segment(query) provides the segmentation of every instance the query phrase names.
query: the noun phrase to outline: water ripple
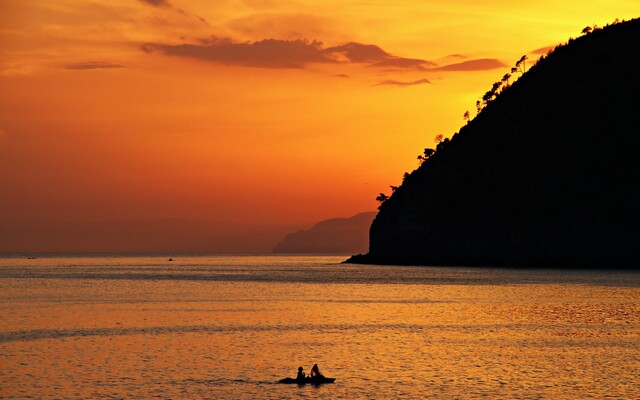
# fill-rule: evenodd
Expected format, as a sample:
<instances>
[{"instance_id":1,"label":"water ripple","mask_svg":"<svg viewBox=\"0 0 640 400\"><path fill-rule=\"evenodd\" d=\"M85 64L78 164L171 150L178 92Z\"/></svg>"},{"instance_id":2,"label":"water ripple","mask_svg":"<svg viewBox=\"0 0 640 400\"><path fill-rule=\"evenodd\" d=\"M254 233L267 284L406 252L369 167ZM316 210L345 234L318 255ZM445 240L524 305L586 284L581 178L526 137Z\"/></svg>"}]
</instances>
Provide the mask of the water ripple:
<instances>
[{"instance_id":1,"label":"water ripple","mask_svg":"<svg viewBox=\"0 0 640 400\"><path fill-rule=\"evenodd\" d=\"M249 332L257 333L275 331L283 332L288 331L311 331L320 332L343 331L352 331L360 333L369 333L385 331L419 333L427 334L434 331L450 331L463 332L468 335L484 334L507 330L513 332L533 332L539 330L550 330L557 336L580 338L585 337L593 338L611 335L616 325L601 325L597 330L588 325L580 326L573 324L561 324L540 326L535 324L503 324L481 325L457 325L449 324L437 325L395 324L318 324L314 325L304 324L280 325L250 325L218 326L206 325L172 326L132 327L73 329L41 329L0 332L0 343L15 342L26 342L49 339L60 339L78 337L109 337L135 335L167 335L177 333L226 333ZM633 334L633 331L615 330L616 336L625 336Z\"/></svg>"}]
</instances>

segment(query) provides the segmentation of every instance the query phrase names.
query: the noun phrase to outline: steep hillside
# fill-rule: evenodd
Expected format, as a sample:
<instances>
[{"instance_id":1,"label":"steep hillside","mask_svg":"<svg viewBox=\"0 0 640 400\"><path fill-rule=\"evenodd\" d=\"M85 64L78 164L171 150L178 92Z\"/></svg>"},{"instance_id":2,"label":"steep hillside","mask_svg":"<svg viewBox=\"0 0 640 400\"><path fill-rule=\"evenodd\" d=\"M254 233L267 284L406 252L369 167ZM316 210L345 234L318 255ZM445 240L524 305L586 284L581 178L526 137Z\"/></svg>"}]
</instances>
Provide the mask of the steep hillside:
<instances>
[{"instance_id":1,"label":"steep hillside","mask_svg":"<svg viewBox=\"0 0 640 400\"><path fill-rule=\"evenodd\" d=\"M472 120L414 171L382 206L371 227L369 254L352 257L351 262L394 264L537 266L558 267L640 268L640 20L633 20L594 31L557 48L494 99Z\"/></svg>"},{"instance_id":2,"label":"steep hillside","mask_svg":"<svg viewBox=\"0 0 640 400\"><path fill-rule=\"evenodd\" d=\"M289 234L273 249L273 253L322 254L347 254L362 251L366 251L368 244L368 234L371 223L376 214L375 212L364 212L356 215L350 218L338 218L327 220L320 222L308 230L303 230Z\"/></svg>"}]
</instances>

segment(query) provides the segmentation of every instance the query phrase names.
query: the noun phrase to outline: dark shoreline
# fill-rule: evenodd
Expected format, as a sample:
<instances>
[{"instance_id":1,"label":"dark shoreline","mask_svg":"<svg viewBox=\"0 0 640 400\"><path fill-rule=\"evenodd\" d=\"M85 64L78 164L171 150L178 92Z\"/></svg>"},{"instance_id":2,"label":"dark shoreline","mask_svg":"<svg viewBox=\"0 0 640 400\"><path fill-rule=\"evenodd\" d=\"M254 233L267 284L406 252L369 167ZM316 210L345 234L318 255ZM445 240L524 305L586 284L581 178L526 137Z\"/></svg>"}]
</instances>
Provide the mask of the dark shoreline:
<instances>
[{"instance_id":1,"label":"dark shoreline","mask_svg":"<svg viewBox=\"0 0 640 400\"><path fill-rule=\"evenodd\" d=\"M564 270L614 271L636 272L640 272L640 265L632 264L619 263L614 262L615 268L595 265L591 263L571 263L566 261L554 263L534 261L530 261L486 262L460 262L441 260L432 260L428 261L414 260L382 259L376 258L368 254L355 254L340 263L345 264L403 266L422 266L427 267L432 266L458 268L456 267L481 268L492 268L520 270L533 269Z\"/></svg>"}]
</instances>

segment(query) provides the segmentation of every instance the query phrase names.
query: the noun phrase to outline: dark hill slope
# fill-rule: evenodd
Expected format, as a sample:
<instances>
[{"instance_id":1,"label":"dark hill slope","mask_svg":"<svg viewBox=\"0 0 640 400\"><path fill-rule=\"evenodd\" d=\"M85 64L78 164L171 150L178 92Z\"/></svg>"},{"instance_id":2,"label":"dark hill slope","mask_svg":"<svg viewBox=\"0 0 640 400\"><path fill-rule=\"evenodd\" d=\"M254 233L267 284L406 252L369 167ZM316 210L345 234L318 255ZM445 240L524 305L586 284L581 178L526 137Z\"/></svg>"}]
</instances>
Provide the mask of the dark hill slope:
<instances>
[{"instance_id":1,"label":"dark hill slope","mask_svg":"<svg viewBox=\"0 0 640 400\"><path fill-rule=\"evenodd\" d=\"M501 94L444 146L412 173L385 203L371 226L369 254L352 257L351 262L394 264L539 266L562 267L640 268L640 28L639 19L595 31L556 49Z\"/></svg>"}]
</instances>

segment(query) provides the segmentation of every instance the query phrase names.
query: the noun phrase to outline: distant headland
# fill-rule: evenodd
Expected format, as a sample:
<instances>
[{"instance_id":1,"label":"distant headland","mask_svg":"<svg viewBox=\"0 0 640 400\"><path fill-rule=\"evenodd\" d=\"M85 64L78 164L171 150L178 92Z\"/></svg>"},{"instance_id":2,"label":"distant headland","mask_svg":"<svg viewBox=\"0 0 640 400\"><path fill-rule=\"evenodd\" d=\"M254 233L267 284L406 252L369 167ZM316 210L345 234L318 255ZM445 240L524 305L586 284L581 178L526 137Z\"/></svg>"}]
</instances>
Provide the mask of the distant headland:
<instances>
[{"instance_id":1,"label":"distant headland","mask_svg":"<svg viewBox=\"0 0 640 400\"><path fill-rule=\"evenodd\" d=\"M299 230L288 235L274 247L273 253L286 254L348 254L367 250L369 229L376 212L364 212L349 218L335 218L322 221L307 230Z\"/></svg>"},{"instance_id":2,"label":"distant headland","mask_svg":"<svg viewBox=\"0 0 640 400\"><path fill-rule=\"evenodd\" d=\"M476 117L465 114L466 125L448 139L440 137L436 149L425 149L419 169L405 175L403 182L390 196L381 193L379 212L371 226L369 252L352 257L346 262L382 264L454 265L629 269L640 269L640 73L640 19L616 23L602 28L585 27L581 36L557 47L534 63L523 58L478 101ZM520 77L514 83L512 74Z\"/></svg>"}]
</instances>

